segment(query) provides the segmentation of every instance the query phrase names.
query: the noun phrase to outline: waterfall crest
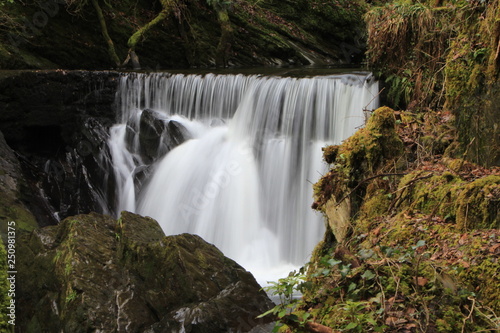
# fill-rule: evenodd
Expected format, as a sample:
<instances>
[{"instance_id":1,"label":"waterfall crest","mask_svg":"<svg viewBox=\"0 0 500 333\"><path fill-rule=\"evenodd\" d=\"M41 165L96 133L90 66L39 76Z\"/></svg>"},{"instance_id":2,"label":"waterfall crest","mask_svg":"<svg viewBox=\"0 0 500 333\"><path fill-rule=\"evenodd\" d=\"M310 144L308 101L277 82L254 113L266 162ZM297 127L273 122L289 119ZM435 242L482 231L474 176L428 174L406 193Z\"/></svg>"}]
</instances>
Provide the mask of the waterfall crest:
<instances>
[{"instance_id":1,"label":"waterfall crest","mask_svg":"<svg viewBox=\"0 0 500 333\"><path fill-rule=\"evenodd\" d=\"M310 208L312 201L312 184L328 170L321 157L323 146L339 143L364 124L367 110L376 109L378 85L369 74L351 74L302 78L231 75L200 75L138 74L123 75L117 95L118 123L112 127L109 143L116 182L116 212L127 210L156 218L166 234L195 233L213 243L227 255L257 275L262 271L269 275L271 269L285 265L302 265L324 233L324 223L321 215Z\"/></svg>"}]
</instances>

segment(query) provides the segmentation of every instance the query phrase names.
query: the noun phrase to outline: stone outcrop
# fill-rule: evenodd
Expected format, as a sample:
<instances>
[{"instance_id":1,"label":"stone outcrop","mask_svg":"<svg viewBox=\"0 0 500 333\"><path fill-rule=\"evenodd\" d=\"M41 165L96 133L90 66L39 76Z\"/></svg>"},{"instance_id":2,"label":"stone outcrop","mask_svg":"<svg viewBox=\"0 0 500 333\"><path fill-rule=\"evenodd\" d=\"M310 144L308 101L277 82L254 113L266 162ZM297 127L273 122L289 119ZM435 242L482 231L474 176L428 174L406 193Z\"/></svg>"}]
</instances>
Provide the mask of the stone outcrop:
<instances>
[{"instance_id":1,"label":"stone outcrop","mask_svg":"<svg viewBox=\"0 0 500 333\"><path fill-rule=\"evenodd\" d=\"M101 168L102 163L98 161L99 156L106 156L107 152L104 144L108 136L108 127L115 121L115 112L113 106L119 73L115 72L63 71L23 71L19 72L7 72L0 74L0 130L5 136L5 141L17 153L24 186L21 192L22 202L31 210L40 226L51 225L68 216L95 211L107 213L106 202L113 202L112 193L100 188L103 183L113 184L112 179L104 182L105 173ZM14 213L5 218L19 219Z\"/></svg>"},{"instance_id":2,"label":"stone outcrop","mask_svg":"<svg viewBox=\"0 0 500 333\"><path fill-rule=\"evenodd\" d=\"M118 221L107 216L94 213L67 218L57 226L46 227L25 235L19 241L19 292L17 296L20 329L24 332L87 332L91 331L112 332L247 332L259 323L255 318L273 305L250 273L197 236L186 234L165 237L158 223L152 219L129 213L124 211Z\"/></svg>"}]
</instances>

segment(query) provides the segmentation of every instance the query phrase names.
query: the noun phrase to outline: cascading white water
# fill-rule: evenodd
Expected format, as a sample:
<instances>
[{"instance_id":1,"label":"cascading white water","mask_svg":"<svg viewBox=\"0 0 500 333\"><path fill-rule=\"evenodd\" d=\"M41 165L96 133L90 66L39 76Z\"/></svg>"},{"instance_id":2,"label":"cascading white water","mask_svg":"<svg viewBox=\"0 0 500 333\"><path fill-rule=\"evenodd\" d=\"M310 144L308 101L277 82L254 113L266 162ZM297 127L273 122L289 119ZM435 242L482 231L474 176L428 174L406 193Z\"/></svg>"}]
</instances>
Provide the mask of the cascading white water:
<instances>
[{"instance_id":1,"label":"cascading white water","mask_svg":"<svg viewBox=\"0 0 500 333\"><path fill-rule=\"evenodd\" d=\"M273 278L271 271L289 264L285 269L303 264L324 233L324 223L321 215L310 208L312 201L312 185L327 169L321 158L321 147L339 142L346 138L365 122L365 110L377 107L378 84L367 74L356 74L302 78L233 75L205 75L131 74L123 76L116 99L120 107L119 122L111 130L110 147L117 186L117 211L128 210L152 217L158 220L166 234L194 233L213 243L227 255L254 273L261 282ZM163 157L150 161L149 169L141 152L139 136L141 115L144 109L153 109L159 121L165 124L172 122L183 128L188 140L172 149Z\"/></svg>"}]
</instances>

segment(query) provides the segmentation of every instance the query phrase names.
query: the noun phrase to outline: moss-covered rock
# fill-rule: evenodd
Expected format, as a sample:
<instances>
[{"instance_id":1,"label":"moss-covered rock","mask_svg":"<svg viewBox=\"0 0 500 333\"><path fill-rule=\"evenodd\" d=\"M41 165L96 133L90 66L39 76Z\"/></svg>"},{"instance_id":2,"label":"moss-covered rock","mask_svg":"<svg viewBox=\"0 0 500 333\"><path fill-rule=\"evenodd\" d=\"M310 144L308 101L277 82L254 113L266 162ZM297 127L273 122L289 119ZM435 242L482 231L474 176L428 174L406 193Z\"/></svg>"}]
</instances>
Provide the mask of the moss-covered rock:
<instances>
[{"instance_id":1,"label":"moss-covered rock","mask_svg":"<svg viewBox=\"0 0 500 333\"><path fill-rule=\"evenodd\" d=\"M270 301L251 275L215 248L197 236L187 234L165 237L156 221L124 211L118 221L104 215L94 214L75 216L62 221L60 225L37 230L19 240L19 290L18 298L19 325L27 332L53 331L84 332L99 330L105 331L196 332L249 331L256 316L270 307Z\"/></svg>"},{"instance_id":2,"label":"moss-covered rock","mask_svg":"<svg viewBox=\"0 0 500 333\"><path fill-rule=\"evenodd\" d=\"M340 241L345 239L350 229L350 219L358 210L361 202L366 194L369 183L364 180L373 176L376 170L392 170L398 168L399 160L404 152L404 146L396 130L396 119L393 110L387 107L383 107L374 111L364 128L359 130L341 145L324 148L324 159L333 165L332 169L314 186L315 199L314 208L325 213L329 226L336 238Z\"/></svg>"},{"instance_id":3,"label":"moss-covered rock","mask_svg":"<svg viewBox=\"0 0 500 333\"><path fill-rule=\"evenodd\" d=\"M459 228L463 230L480 229L500 229L500 175L490 175L490 176L479 179L467 184L458 196L457 205L457 223Z\"/></svg>"}]
</instances>

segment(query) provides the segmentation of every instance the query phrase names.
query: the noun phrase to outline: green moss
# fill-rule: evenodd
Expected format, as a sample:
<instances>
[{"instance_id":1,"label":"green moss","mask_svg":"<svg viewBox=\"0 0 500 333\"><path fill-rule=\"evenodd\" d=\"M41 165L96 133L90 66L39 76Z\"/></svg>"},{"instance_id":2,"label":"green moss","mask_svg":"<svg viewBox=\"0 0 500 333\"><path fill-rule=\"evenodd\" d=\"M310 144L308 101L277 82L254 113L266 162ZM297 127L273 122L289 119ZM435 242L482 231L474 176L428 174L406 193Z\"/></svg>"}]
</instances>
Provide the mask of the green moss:
<instances>
[{"instance_id":1,"label":"green moss","mask_svg":"<svg viewBox=\"0 0 500 333\"><path fill-rule=\"evenodd\" d=\"M498 273L500 269L500 265L496 259L492 258L487 258L479 262L475 261L469 268L451 272L449 273L452 274L464 284L470 290L475 292L482 301L483 305L491 308L497 314L500 310L500 300L498 297L498 290L500 290L500 277Z\"/></svg>"},{"instance_id":2,"label":"green moss","mask_svg":"<svg viewBox=\"0 0 500 333\"><path fill-rule=\"evenodd\" d=\"M31 212L22 204L18 200L14 199L8 195L0 196L0 218L4 219L4 221L14 221L16 224L16 229L19 230L32 231L38 226L35 218ZM2 223L0 226L0 233L5 237L7 230L7 223Z\"/></svg>"},{"instance_id":3,"label":"green moss","mask_svg":"<svg viewBox=\"0 0 500 333\"><path fill-rule=\"evenodd\" d=\"M5 248L1 239L0 240L0 305L1 309L0 314L0 331L5 332L14 332L14 325L9 324L9 322L12 318L8 316L10 312L8 308L11 303L11 297L9 297L10 284L7 279L7 271L9 271L7 264L7 254Z\"/></svg>"},{"instance_id":4,"label":"green moss","mask_svg":"<svg viewBox=\"0 0 500 333\"><path fill-rule=\"evenodd\" d=\"M500 229L500 176L492 175L477 180L466 185L458 197L457 208L457 223L459 227L464 230L477 229L487 229L496 228Z\"/></svg>"},{"instance_id":5,"label":"green moss","mask_svg":"<svg viewBox=\"0 0 500 333\"><path fill-rule=\"evenodd\" d=\"M332 145L322 148L323 154L323 158L325 162L331 164L332 162L333 164L336 159L338 154L339 148L339 146L337 145Z\"/></svg>"},{"instance_id":6,"label":"green moss","mask_svg":"<svg viewBox=\"0 0 500 333\"><path fill-rule=\"evenodd\" d=\"M403 145L401 140L397 134L395 128L396 121L393 110L387 107L383 107L374 111L367 122L366 127L358 131L341 145L338 151L337 164L345 166L346 173L355 176L362 172L370 174L383 163L398 157L403 153Z\"/></svg>"}]
</instances>

